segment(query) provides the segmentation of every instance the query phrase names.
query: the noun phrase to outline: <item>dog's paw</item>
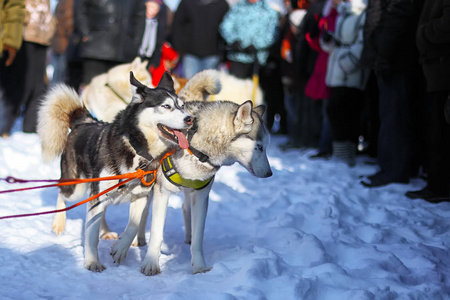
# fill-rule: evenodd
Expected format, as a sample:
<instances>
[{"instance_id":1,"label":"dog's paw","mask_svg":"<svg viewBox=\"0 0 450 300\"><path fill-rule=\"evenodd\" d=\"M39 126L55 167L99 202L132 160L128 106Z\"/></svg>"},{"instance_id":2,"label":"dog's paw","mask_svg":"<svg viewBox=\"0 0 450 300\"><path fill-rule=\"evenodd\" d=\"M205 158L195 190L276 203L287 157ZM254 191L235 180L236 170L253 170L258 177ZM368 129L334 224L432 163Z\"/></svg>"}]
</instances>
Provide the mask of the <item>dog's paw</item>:
<instances>
[{"instance_id":1,"label":"dog's paw","mask_svg":"<svg viewBox=\"0 0 450 300\"><path fill-rule=\"evenodd\" d=\"M57 213L54 218L53 220L52 229L53 232L58 235L62 234L65 230L66 222L66 214L61 213Z\"/></svg>"},{"instance_id":2,"label":"dog's paw","mask_svg":"<svg viewBox=\"0 0 450 300\"><path fill-rule=\"evenodd\" d=\"M113 240L118 239L119 235L115 232L106 232L100 235L100 239L107 240Z\"/></svg>"},{"instance_id":3,"label":"dog's paw","mask_svg":"<svg viewBox=\"0 0 450 300\"><path fill-rule=\"evenodd\" d=\"M205 267L201 267L195 268L193 266L193 274L204 273L208 272L213 268L209 267L203 266Z\"/></svg>"},{"instance_id":4,"label":"dog's paw","mask_svg":"<svg viewBox=\"0 0 450 300\"><path fill-rule=\"evenodd\" d=\"M142 273L147 276L152 276L161 273L161 270L159 266L159 262L151 259L147 259L147 257L142 264L141 267L141 273Z\"/></svg>"},{"instance_id":5,"label":"dog's paw","mask_svg":"<svg viewBox=\"0 0 450 300\"><path fill-rule=\"evenodd\" d=\"M88 270L94 272L101 272L105 270L106 268L106 267L102 265L99 261L85 261L84 263L84 267Z\"/></svg>"},{"instance_id":6,"label":"dog's paw","mask_svg":"<svg viewBox=\"0 0 450 300\"><path fill-rule=\"evenodd\" d=\"M111 248L110 255L115 263L121 264L126 258L127 257L128 249L130 247L124 247L121 245L121 241L120 239L115 243L113 244Z\"/></svg>"},{"instance_id":7,"label":"dog's paw","mask_svg":"<svg viewBox=\"0 0 450 300\"><path fill-rule=\"evenodd\" d=\"M133 241L131 245L135 247L141 247L146 245L147 244L145 238L139 238L136 236Z\"/></svg>"}]
</instances>

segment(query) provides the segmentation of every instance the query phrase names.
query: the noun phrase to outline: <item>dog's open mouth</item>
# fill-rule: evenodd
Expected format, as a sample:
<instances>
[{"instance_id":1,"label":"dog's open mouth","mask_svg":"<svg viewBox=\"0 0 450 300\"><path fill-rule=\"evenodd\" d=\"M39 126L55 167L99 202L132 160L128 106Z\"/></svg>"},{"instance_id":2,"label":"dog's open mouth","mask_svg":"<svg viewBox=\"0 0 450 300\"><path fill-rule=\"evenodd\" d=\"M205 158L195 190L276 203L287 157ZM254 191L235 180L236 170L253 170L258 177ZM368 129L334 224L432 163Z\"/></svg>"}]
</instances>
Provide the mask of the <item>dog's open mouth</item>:
<instances>
[{"instance_id":1,"label":"dog's open mouth","mask_svg":"<svg viewBox=\"0 0 450 300\"><path fill-rule=\"evenodd\" d=\"M183 149L188 149L189 147L189 143L184 133L180 130L170 128L165 126L161 124L157 124L159 130L160 130L164 137L176 143Z\"/></svg>"}]
</instances>

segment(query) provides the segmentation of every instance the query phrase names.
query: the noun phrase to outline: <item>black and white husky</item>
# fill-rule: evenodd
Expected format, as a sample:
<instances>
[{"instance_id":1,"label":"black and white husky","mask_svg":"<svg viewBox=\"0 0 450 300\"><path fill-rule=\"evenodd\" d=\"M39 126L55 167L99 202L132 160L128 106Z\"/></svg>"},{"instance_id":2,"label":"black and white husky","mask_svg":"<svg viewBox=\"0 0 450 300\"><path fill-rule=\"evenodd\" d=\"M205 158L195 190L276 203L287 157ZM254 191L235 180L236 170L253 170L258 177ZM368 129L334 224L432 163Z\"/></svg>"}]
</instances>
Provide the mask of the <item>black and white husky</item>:
<instances>
[{"instance_id":1,"label":"black and white husky","mask_svg":"<svg viewBox=\"0 0 450 300\"><path fill-rule=\"evenodd\" d=\"M133 91L133 97L131 103L117 115L112 123L99 122L85 109L79 96L74 90L64 85L58 85L47 94L38 113L38 133L41 139L44 160L48 161L61 155L61 179L82 178L93 178L132 173L138 169L151 170L158 168L160 159L168 150L178 144L182 148L188 148L188 142L182 130L186 130L193 125L193 117L183 109L184 103L175 93L172 80L169 74L165 74L155 90L140 83L130 72L130 81ZM84 268L99 273L106 268L100 263L98 255L98 242L100 231L109 232L103 217L107 205L130 201L131 212L143 210L152 187L145 185L139 180L135 180L88 203L86 219ZM66 201L74 201L84 196L87 184L91 195L95 195L118 183L118 180L69 186L60 187L57 203L57 209L66 208ZM53 231L59 233L65 230L65 213L57 213L53 223ZM130 224L130 228L139 224Z\"/></svg>"},{"instance_id":2,"label":"black and white husky","mask_svg":"<svg viewBox=\"0 0 450 300\"><path fill-rule=\"evenodd\" d=\"M268 160L266 152L269 142L269 133L263 122L264 105L252 108L252 101L247 101L241 105L228 101L189 101L195 99L205 99L211 94L216 94L220 89L220 83L217 71L207 70L199 73L189 80L184 88L180 91L179 95L185 102L185 108L195 119L194 124L188 133L189 149L179 149L168 159L164 160L158 171L156 183L153 192L153 199L150 238L147 253L141 266L141 272L146 275L153 275L160 272L159 260L163 238L163 230L168 202L170 195L183 190L184 194L183 211L185 226L185 242L191 244L191 261L194 274L210 270L205 263L203 252L203 236L208 204L209 194L213 184L214 176L221 167L233 164L237 162L246 168L252 175L262 178L270 177L272 173ZM133 226L128 226L117 242L112 246L111 255L115 262L120 263L125 259L133 239L137 235L137 244L145 244L145 226L148 213L148 208L143 211L134 211L132 220L130 212L130 223L135 223L143 212L142 221L138 230Z\"/></svg>"}]
</instances>

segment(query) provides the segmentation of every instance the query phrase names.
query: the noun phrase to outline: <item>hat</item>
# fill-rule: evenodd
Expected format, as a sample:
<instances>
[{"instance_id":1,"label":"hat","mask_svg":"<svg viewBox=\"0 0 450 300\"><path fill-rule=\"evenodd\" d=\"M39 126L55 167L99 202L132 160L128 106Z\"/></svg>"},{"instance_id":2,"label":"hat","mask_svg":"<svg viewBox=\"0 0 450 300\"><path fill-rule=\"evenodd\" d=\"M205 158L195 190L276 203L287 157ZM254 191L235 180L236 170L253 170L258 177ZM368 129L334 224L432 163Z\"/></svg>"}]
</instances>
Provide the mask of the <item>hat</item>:
<instances>
[{"instance_id":1,"label":"hat","mask_svg":"<svg viewBox=\"0 0 450 300\"><path fill-rule=\"evenodd\" d=\"M296 27L299 27L303 19L306 14L306 10L302 9L297 9L299 10L294 10L289 16L289 23Z\"/></svg>"}]
</instances>

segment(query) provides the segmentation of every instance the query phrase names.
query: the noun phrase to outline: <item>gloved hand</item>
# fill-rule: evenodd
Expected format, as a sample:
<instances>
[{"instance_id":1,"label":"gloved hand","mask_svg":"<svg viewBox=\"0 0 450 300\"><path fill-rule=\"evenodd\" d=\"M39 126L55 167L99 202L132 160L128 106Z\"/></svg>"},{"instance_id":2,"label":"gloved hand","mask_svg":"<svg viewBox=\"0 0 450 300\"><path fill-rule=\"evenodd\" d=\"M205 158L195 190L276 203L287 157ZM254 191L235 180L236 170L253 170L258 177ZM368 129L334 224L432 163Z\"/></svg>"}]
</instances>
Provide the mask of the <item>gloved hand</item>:
<instances>
[{"instance_id":1,"label":"gloved hand","mask_svg":"<svg viewBox=\"0 0 450 300\"><path fill-rule=\"evenodd\" d=\"M7 52L8 57L5 63L5 66L10 66L13 62L16 56L17 51L18 50L6 44L4 46L4 52Z\"/></svg>"},{"instance_id":2,"label":"gloved hand","mask_svg":"<svg viewBox=\"0 0 450 300\"><path fill-rule=\"evenodd\" d=\"M324 30L322 34L322 39L325 43L329 43L333 41L334 39L333 35L328 31L326 30Z\"/></svg>"},{"instance_id":3,"label":"gloved hand","mask_svg":"<svg viewBox=\"0 0 450 300\"><path fill-rule=\"evenodd\" d=\"M243 50L241 45L239 41L236 41L232 43L231 46L231 50L235 51L240 52Z\"/></svg>"},{"instance_id":4,"label":"gloved hand","mask_svg":"<svg viewBox=\"0 0 450 300\"><path fill-rule=\"evenodd\" d=\"M245 52L251 54L253 54L257 52L257 49L252 45L249 46L242 50Z\"/></svg>"}]
</instances>

